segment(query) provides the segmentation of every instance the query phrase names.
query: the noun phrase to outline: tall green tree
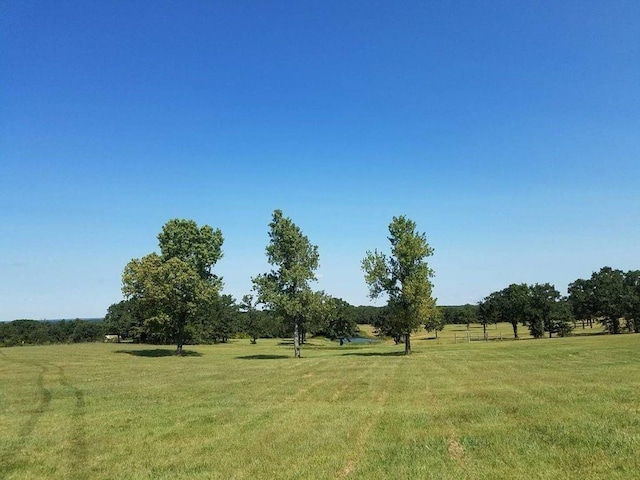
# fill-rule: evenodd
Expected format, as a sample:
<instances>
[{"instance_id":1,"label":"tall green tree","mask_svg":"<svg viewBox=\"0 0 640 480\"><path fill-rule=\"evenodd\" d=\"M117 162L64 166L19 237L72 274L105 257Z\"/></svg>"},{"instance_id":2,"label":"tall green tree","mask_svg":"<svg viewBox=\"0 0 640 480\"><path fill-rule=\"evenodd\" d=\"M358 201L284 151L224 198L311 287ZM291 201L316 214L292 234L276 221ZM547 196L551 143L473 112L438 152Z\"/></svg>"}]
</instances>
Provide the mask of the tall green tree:
<instances>
[{"instance_id":1,"label":"tall green tree","mask_svg":"<svg viewBox=\"0 0 640 480\"><path fill-rule=\"evenodd\" d=\"M591 328L597 316L597 312L595 302L595 293L593 283L591 279L578 279L568 285L568 301L573 315L575 319L582 322L582 328L584 329L587 323Z\"/></svg>"},{"instance_id":2,"label":"tall green tree","mask_svg":"<svg viewBox=\"0 0 640 480\"><path fill-rule=\"evenodd\" d=\"M200 228L191 220L173 219L166 223L158 236L161 254L152 253L140 259L131 260L124 269L122 291L127 299L134 299L144 313L144 323L154 328L156 332L160 330L177 344L177 354L181 355L187 332L187 326L199 318L204 308L216 298L221 287L221 279L212 273L213 266L222 256L223 233L206 225Z\"/></svg>"},{"instance_id":3,"label":"tall green tree","mask_svg":"<svg viewBox=\"0 0 640 480\"><path fill-rule=\"evenodd\" d=\"M390 319L396 327L394 331L401 333L405 342L405 354L411 354L411 333L417 330L435 311L435 300L432 296L432 284L430 279L434 276L434 272L428 265L426 258L433 255L433 250L429 245L424 233L416 232L416 223L404 216L393 217L389 230L389 239L392 253L388 256L378 251L368 251L362 262L362 267L371 298L377 298L383 294L387 294Z\"/></svg>"},{"instance_id":4,"label":"tall green tree","mask_svg":"<svg viewBox=\"0 0 640 480\"><path fill-rule=\"evenodd\" d=\"M622 333L622 320L625 320L627 331L640 332L640 271L634 271L625 272L607 266L592 274L589 279L578 279L569 285L569 301L575 317L581 320L586 319L591 322L595 319L601 323L609 333L617 334Z\"/></svg>"},{"instance_id":5,"label":"tall green tree","mask_svg":"<svg viewBox=\"0 0 640 480\"><path fill-rule=\"evenodd\" d=\"M220 229L214 229L207 224L199 228L195 221L183 219L170 219L163 227L158 236L159 245L163 260L177 258L192 267L203 280L207 280L214 285L221 286L221 280L213 273L212 268L223 257L222 246L224 240Z\"/></svg>"},{"instance_id":6,"label":"tall green tree","mask_svg":"<svg viewBox=\"0 0 640 480\"><path fill-rule=\"evenodd\" d=\"M484 298L478 305L477 316L478 321L483 327L483 337L486 341L488 337L487 332L487 326L490 324L495 324L498 319L499 307L501 302L500 301L499 292L495 292Z\"/></svg>"},{"instance_id":7,"label":"tall green tree","mask_svg":"<svg viewBox=\"0 0 640 480\"><path fill-rule=\"evenodd\" d=\"M425 320L424 327L427 332L434 332L436 340L438 337L438 332L443 330L445 325L444 314L443 310L436 308L430 316Z\"/></svg>"},{"instance_id":8,"label":"tall green tree","mask_svg":"<svg viewBox=\"0 0 640 480\"><path fill-rule=\"evenodd\" d=\"M640 333L640 270L633 271L630 271L625 274L625 283L624 304L626 324L627 329L636 333Z\"/></svg>"},{"instance_id":9,"label":"tall green tree","mask_svg":"<svg viewBox=\"0 0 640 480\"><path fill-rule=\"evenodd\" d=\"M308 290L302 294L302 313L299 331L299 339L301 344L305 343L308 335L314 335L322 333L327 327L330 321L332 309L331 297L323 291L314 291Z\"/></svg>"},{"instance_id":10,"label":"tall green tree","mask_svg":"<svg viewBox=\"0 0 640 480\"><path fill-rule=\"evenodd\" d=\"M511 284L506 288L499 292L498 307L498 321L511 323L513 330L514 338L518 339L518 325L526 323L527 317L527 313L530 301L530 288L525 284Z\"/></svg>"},{"instance_id":11,"label":"tall green tree","mask_svg":"<svg viewBox=\"0 0 640 480\"><path fill-rule=\"evenodd\" d=\"M310 283L316 280L315 272L319 265L318 247L312 244L297 225L289 218L284 216L281 210L275 210L269 225L269 243L266 248L267 261L274 267L270 272L258 275L252 279L259 302L265 304L283 318L286 324L291 326L293 331L294 355L298 359L301 355L300 347L301 333L309 309L309 299L312 294Z\"/></svg>"},{"instance_id":12,"label":"tall green tree","mask_svg":"<svg viewBox=\"0 0 640 480\"><path fill-rule=\"evenodd\" d=\"M570 316L570 310L567 301L560 294L553 285L546 283L544 284L536 284L530 287L530 299L529 306L527 310L527 322L531 335L537 338L542 337L546 331L551 339L554 332L563 337L570 332L572 328L569 322Z\"/></svg>"},{"instance_id":13,"label":"tall green tree","mask_svg":"<svg viewBox=\"0 0 640 480\"><path fill-rule=\"evenodd\" d=\"M374 328L374 332L377 336L382 338L387 337L391 337L397 346L399 344L404 340L403 335L403 325L401 322L402 318L394 314L387 304L379 309L378 313L372 320L371 324Z\"/></svg>"},{"instance_id":14,"label":"tall green tree","mask_svg":"<svg viewBox=\"0 0 640 480\"><path fill-rule=\"evenodd\" d=\"M139 305L134 299L123 300L108 307L104 322L106 334L116 334L122 339L134 339L136 330L141 314Z\"/></svg>"},{"instance_id":15,"label":"tall green tree","mask_svg":"<svg viewBox=\"0 0 640 480\"><path fill-rule=\"evenodd\" d=\"M625 274L620 270L609 267L603 267L599 271L592 274L590 285L592 289L592 297L594 310L599 320L605 327L609 333L616 334L621 333L621 318L625 316L626 311L625 304Z\"/></svg>"},{"instance_id":16,"label":"tall green tree","mask_svg":"<svg viewBox=\"0 0 640 480\"><path fill-rule=\"evenodd\" d=\"M243 296L242 300L239 307L241 313L240 318L240 326L242 331L248 335L252 344L256 344L258 339L265 331L263 324L263 317L256 307L257 304L253 295L248 294Z\"/></svg>"},{"instance_id":17,"label":"tall green tree","mask_svg":"<svg viewBox=\"0 0 640 480\"><path fill-rule=\"evenodd\" d=\"M194 322L194 336L199 336L204 343L227 343L230 338L242 329L239 318L240 308L237 304L235 299L230 295L217 295L209 303L205 311L200 317L201 323Z\"/></svg>"},{"instance_id":18,"label":"tall green tree","mask_svg":"<svg viewBox=\"0 0 640 480\"><path fill-rule=\"evenodd\" d=\"M358 328L356 323L355 310L349 303L339 298L328 297L326 315L326 324L323 331L326 337L335 340L339 340L341 346L345 340L349 341L352 337L356 336L358 332Z\"/></svg>"}]
</instances>

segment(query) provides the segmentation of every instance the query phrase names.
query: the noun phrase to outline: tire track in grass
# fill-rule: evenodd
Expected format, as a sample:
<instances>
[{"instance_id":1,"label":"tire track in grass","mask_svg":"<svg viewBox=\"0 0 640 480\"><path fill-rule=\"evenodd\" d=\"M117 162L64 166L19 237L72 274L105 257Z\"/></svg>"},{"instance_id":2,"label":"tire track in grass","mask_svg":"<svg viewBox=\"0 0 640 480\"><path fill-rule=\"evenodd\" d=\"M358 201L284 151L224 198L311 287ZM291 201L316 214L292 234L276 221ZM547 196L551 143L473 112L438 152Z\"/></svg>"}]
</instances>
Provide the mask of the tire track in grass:
<instances>
[{"instance_id":1,"label":"tire track in grass","mask_svg":"<svg viewBox=\"0 0 640 480\"><path fill-rule=\"evenodd\" d=\"M56 370L57 383L72 393L75 400L71 415L71 447L69 455L70 463L70 472L72 477L81 478L86 477L85 473L87 453L86 431L84 418L85 412L84 392L78 388L69 383L63 367L56 365L12 359L7 357L4 352L0 352L1 356L8 362L41 369L35 382L39 398L38 403L20 429L14 441L9 443L7 448L0 453L0 465L3 471L15 468L26 455L24 451L31 439L38 423L43 415L49 410L53 395L50 389L45 386L45 378L50 373L52 368Z\"/></svg>"},{"instance_id":2,"label":"tire track in grass","mask_svg":"<svg viewBox=\"0 0 640 480\"><path fill-rule=\"evenodd\" d=\"M346 391L349 388L350 384L349 382L343 382L337 389L332 396L330 402L333 403L337 402L343 395Z\"/></svg>"},{"instance_id":3,"label":"tire track in grass","mask_svg":"<svg viewBox=\"0 0 640 480\"><path fill-rule=\"evenodd\" d=\"M15 438L9 441L0 453L0 464L1 470L6 472L15 468L21 461L25 455L23 451L29 442L38 423L44 413L49 409L52 398L51 391L45 387L45 376L48 372L48 368L44 365L33 362L21 361L9 358L2 351L0 354L6 362L37 368L40 370L36 378L35 383L38 397L38 402L34 409L31 410L26 420L18 430Z\"/></svg>"},{"instance_id":4,"label":"tire track in grass","mask_svg":"<svg viewBox=\"0 0 640 480\"><path fill-rule=\"evenodd\" d=\"M56 366L58 370L59 380L60 384L72 393L74 399L74 403L70 418L71 426L71 436L70 440L71 446L69 454L70 473L77 478L86 478L87 453L88 451L86 437L86 425L85 416L86 410L85 406L84 391L69 383L68 379L62 366Z\"/></svg>"},{"instance_id":5,"label":"tire track in grass","mask_svg":"<svg viewBox=\"0 0 640 480\"><path fill-rule=\"evenodd\" d=\"M395 364L393 369L389 369L388 373L384 376L381 383L386 387L375 391L373 398L373 410L365 424L360 429L356 438L355 445L343 466L338 471L336 478L341 479L346 478L353 474L357 469L359 459L363 457L369 439L373 430L378 424L383 415L388 401L389 395L388 380L394 378L395 374L399 367L400 361L396 360ZM371 369L378 371L380 362L375 362Z\"/></svg>"}]
</instances>

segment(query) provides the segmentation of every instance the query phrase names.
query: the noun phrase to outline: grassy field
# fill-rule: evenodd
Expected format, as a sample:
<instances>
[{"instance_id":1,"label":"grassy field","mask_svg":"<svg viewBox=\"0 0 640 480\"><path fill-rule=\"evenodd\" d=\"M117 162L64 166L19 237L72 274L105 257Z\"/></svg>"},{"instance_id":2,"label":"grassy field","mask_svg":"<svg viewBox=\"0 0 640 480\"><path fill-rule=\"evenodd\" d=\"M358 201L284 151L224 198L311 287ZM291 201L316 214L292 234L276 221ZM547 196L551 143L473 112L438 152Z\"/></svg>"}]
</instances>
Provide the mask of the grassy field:
<instances>
[{"instance_id":1,"label":"grassy field","mask_svg":"<svg viewBox=\"0 0 640 480\"><path fill-rule=\"evenodd\" d=\"M172 357L173 348L124 344L84 344L0 349L0 477L8 479L58 478L71 479L171 479L386 478L423 479L570 478L591 479L638 478L640 470L640 335L598 335L557 339L453 343L451 336L459 331L450 328L436 341L423 334L414 339L412 356L401 356L402 347L387 343L343 346L313 338L303 348L303 359L293 359L291 345L277 340L259 340L256 346L243 339L224 345L187 347L189 356Z\"/></svg>"}]
</instances>

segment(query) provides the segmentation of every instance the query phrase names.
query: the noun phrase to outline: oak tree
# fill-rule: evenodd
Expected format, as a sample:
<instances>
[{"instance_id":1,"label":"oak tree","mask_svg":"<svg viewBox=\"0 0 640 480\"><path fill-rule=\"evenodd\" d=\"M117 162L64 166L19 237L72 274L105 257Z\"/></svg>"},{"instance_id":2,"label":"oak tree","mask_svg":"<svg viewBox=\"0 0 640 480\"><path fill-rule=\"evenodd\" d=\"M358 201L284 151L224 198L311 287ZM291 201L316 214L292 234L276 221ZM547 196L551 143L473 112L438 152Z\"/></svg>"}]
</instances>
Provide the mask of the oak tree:
<instances>
[{"instance_id":1,"label":"oak tree","mask_svg":"<svg viewBox=\"0 0 640 480\"><path fill-rule=\"evenodd\" d=\"M132 259L124 268L122 292L127 299L134 299L145 316L145 323L157 330L161 330L177 344L177 354L182 354L187 325L198 319L203 310L217 296L221 286L221 279L212 273L212 268L222 256L222 248L223 239L221 231L206 225L200 228L193 220L172 219L164 225L158 237L161 254L152 253L139 259Z\"/></svg>"}]
</instances>

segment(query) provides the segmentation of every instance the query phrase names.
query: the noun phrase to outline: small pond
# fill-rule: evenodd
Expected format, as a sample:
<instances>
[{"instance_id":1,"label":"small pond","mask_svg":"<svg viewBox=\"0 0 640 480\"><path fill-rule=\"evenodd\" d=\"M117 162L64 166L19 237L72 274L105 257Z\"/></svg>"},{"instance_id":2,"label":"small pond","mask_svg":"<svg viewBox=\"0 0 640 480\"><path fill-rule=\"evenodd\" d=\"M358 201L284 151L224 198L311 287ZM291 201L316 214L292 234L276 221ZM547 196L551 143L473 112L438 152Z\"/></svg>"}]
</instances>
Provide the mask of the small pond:
<instances>
[{"instance_id":1,"label":"small pond","mask_svg":"<svg viewBox=\"0 0 640 480\"><path fill-rule=\"evenodd\" d=\"M347 345L351 343L352 344L364 344L377 343L381 341L379 339L362 337L353 337L349 340L345 339L343 344ZM338 342L339 344L339 340L335 340Z\"/></svg>"}]
</instances>

